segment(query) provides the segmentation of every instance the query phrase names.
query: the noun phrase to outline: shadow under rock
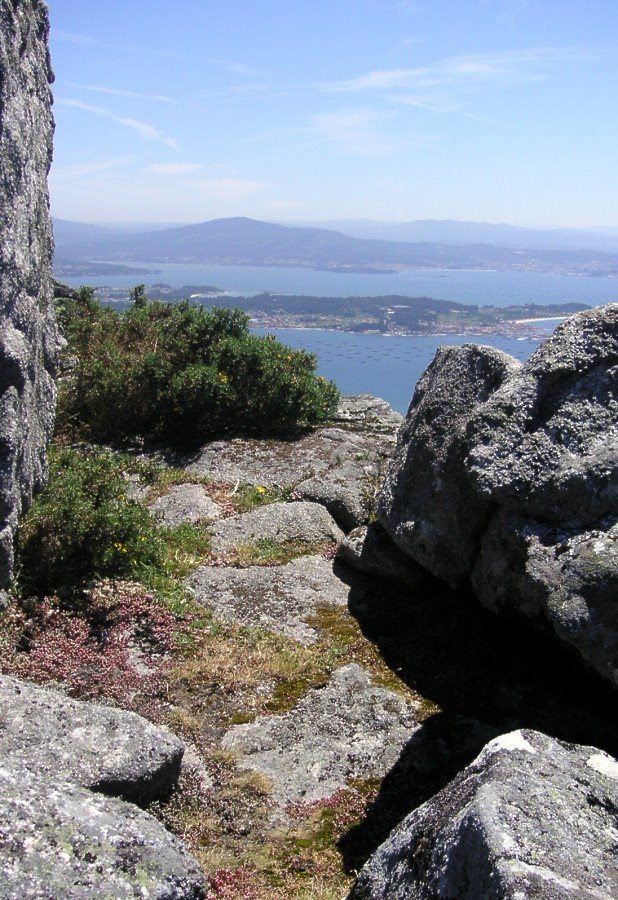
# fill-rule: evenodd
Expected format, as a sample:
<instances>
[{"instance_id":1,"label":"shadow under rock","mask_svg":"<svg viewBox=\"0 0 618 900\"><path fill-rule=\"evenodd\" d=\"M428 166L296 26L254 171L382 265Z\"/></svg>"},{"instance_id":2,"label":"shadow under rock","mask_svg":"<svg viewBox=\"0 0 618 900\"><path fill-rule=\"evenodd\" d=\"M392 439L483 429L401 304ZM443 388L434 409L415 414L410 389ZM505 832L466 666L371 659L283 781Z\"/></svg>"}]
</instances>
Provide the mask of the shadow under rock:
<instances>
[{"instance_id":1,"label":"shadow under rock","mask_svg":"<svg viewBox=\"0 0 618 900\"><path fill-rule=\"evenodd\" d=\"M596 746L618 756L618 734L615 723L616 692L549 636L534 631L528 622L501 618L482 608L470 593L451 590L437 582L428 581L427 587L412 594L374 578L350 582L349 607L366 637L376 645L388 666L411 688L441 709L414 733L385 779L363 822L344 835L339 844L347 871L357 871L405 815L435 794L478 754L491 737L520 728L533 728L565 741Z\"/></svg>"}]
</instances>

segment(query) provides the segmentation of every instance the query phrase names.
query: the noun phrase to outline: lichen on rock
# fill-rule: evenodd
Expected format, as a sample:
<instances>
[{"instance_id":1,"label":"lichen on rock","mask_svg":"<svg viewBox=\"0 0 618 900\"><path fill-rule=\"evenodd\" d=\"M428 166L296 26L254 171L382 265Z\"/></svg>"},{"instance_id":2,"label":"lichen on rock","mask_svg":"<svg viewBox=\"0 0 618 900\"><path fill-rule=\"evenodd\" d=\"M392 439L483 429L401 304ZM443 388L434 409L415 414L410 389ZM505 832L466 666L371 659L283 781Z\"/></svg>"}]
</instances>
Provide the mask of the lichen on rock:
<instances>
[{"instance_id":1,"label":"lichen on rock","mask_svg":"<svg viewBox=\"0 0 618 900\"><path fill-rule=\"evenodd\" d=\"M53 241L46 180L52 156L53 126L50 83L53 79L47 45L48 25L47 6L40 1L16 2L0 1L0 227L0 589L8 584L13 568L13 539L19 516L30 504L33 493L44 485L47 473L45 450L53 429L55 404L54 375L60 343L54 317L51 266Z\"/></svg>"}]
</instances>

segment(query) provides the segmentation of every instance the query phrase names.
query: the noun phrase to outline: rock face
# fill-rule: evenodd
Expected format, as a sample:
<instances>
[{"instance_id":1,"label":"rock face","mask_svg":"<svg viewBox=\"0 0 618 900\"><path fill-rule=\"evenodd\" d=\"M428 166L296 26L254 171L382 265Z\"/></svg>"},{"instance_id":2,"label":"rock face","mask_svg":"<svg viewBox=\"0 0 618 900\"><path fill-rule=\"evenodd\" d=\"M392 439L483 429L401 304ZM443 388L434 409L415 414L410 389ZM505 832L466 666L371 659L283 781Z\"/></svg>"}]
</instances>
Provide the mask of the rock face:
<instances>
[{"instance_id":1,"label":"rock face","mask_svg":"<svg viewBox=\"0 0 618 900\"><path fill-rule=\"evenodd\" d=\"M56 691L45 689L10 677L0 676L0 756L2 760L12 759L26 762L41 777L45 776L144 804L169 793L177 782L183 754L183 745L177 738L160 730L137 714L98 704L75 701Z\"/></svg>"},{"instance_id":2,"label":"rock face","mask_svg":"<svg viewBox=\"0 0 618 900\"><path fill-rule=\"evenodd\" d=\"M488 348L464 347L440 351L419 383L378 503L378 519L398 546L432 573L454 585L470 581L483 604L497 611L523 614L552 627L556 634L613 684L618 685L618 546L616 531L618 508L618 304L614 304L567 319L523 366Z\"/></svg>"},{"instance_id":3,"label":"rock face","mask_svg":"<svg viewBox=\"0 0 618 900\"><path fill-rule=\"evenodd\" d=\"M41 488L46 479L45 449L53 428L55 402L54 375L59 341L53 314L53 292L51 276L52 235L46 179L51 160L53 127L50 84L52 77L47 46L48 22L46 5L38 0L0 0L0 264L2 275L0 290L0 589L7 584L13 568L13 538L19 514L29 506L33 492Z\"/></svg>"},{"instance_id":4,"label":"rock face","mask_svg":"<svg viewBox=\"0 0 618 900\"><path fill-rule=\"evenodd\" d=\"M479 541L489 514L489 500L477 494L465 471L467 451L465 433L472 414L520 365L515 360L492 348L467 345L462 347L441 347L418 383L405 423L399 433L396 450L378 499L378 519L398 546L434 574L452 583L460 582L470 574L478 548Z\"/></svg>"},{"instance_id":5,"label":"rock face","mask_svg":"<svg viewBox=\"0 0 618 900\"><path fill-rule=\"evenodd\" d=\"M565 898L614 898L618 893L618 871L615 864L615 813L618 802L618 761L595 748L563 743L538 732L523 730L504 735L488 743L476 760L441 791L407 817L364 866L350 895L351 900L431 900L438 897L466 900L539 897L554 900Z\"/></svg>"}]
</instances>

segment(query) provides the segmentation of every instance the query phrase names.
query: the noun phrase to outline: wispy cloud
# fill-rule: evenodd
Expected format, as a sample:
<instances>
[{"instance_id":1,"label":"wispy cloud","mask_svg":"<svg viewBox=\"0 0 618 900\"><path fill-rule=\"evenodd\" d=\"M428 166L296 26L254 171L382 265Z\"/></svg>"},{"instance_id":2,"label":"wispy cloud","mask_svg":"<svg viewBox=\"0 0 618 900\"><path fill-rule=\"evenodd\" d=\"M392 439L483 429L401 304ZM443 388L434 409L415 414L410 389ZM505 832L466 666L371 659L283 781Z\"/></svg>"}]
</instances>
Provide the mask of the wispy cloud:
<instances>
[{"instance_id":1,"label":"wispy cloud","mask_svg":"<svg viewBox=\"0 0 618 900\"><path fill-rule=\"evenodd\" d=\"M172 176L186 175L200 170L203 165L196 163L179 163L175 164L153 164L148 167L148 171L156 174L160 174Z\"/></svg>"},{"instance_id":2,"label":"wispy cloud","mask_svg":"<svg viewBox=\"0 0 618 900\"><path fill-rule=\"evenodd\" d=\"M581 48L536 47L524 50L464 55L445 59L429 66L389 70L375 70L353 79L315 86L326 92L341 93L372 91L422 90L443 86L495 81L522 82L532 82L545 79L547 75L545 67L551 64L597 59L599 52Z\"/></svg>"},{"instance_id":3,"label":"wispy cloud","mask_svg":"<svg viewBox=\"0 0 618 900\"><path fill-rule=\"evenodd\" d=\"M71 166L57 167L52 167L51 173L50 177L55 180L75 180L91 176L101 172L121 168L135 161L133 156L123 156L125 157L107 158L90 163L80 164Z\"/></svg>"},{"instance_id":4,"label":"wispy cloud","mask_svg":"<svg viewBox=\"0 0 618 900\"><path fill-rule=\"evenodd\" d=\"M178 143L174 138L167 136L150 124L128 117L119 116L107 109L88 104L75 100L64 100L60 99L55 101L56 105L79 109L101 117L109 119L138 134L142 139L157 142L173 149L179 149Z\"/></svg>"},{"instance_id":5,"label":"wispy cloud","mask_svg":"<svg viewBox=\"0 0 618 900\"><path fill-rule=\"evenodd\" d=\"M69 43L86 48L95 48L111 50L131 54L137 54L177 60L199 62L225 69L231 73L251 77L264 77L264 72L240 62L233 60L197 55L149 46L145 47L102 41L88 35L52 29L52 38L65 43Z\"/></svg>"},{"instance_id":6,"label":"wispy cloud","mask_svg":"<svg viewBox=\"0 0 618 900\"><path fill-rule=\"evenodd\" d=\"M138 92L132 90L112 88L96 85L88 85L69 82L67 86L73 88L110 95L131 98L151 100L171 104L182 102L169 96Z\"/></svg>"}]
</instances>

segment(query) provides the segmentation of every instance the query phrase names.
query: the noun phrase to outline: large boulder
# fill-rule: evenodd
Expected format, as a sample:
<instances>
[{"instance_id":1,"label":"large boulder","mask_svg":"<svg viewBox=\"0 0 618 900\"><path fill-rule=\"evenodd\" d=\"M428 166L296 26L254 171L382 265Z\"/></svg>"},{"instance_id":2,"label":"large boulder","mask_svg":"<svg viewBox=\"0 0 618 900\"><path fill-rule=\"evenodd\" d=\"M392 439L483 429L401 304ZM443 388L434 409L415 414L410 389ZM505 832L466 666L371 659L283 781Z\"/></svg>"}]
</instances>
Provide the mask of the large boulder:
<instances>
[{"instance_id":1,"label":"large boulder","mask_svg":"<svg viewBox=\"0 0 618 900\"><path fill-rule=\"evenodd\" d=\"M378 519L399 547L428 570L451 583L458 583L468 577L474 564L480 538L490 514L490 502L476 492L465 471L467 448L465 432L472 415L504 381L519 368L519 363L503 353L488 347L465 345L461 347L441 347L418 383L408 415L398 435L397 446L378 499Z\"/></svg>"},{"instance_id":2,"label":"large boulder","mask_svg":"<svg viewBox=\"0 0 618 900\"><path fill-rule=\"evenodd\" d=\"M480 900L522 900L526 898L610 900L618 895L618 870L615 864L616 811L618 802L618 762L598 749L561 742L535 731L523 730L504 735L488 743L476 760L442 790L404 819L364 866L351 893L350 900Z\"/></svg>"},{"instance_id":3,"label":"large boulder","mask_svg":"<svg viewBox=\"0 0 618 900\"><path fill-rule=\"evenodd\" d=\"M377 506L380 522L399 547L435 575L453 584L471 582L482 603L497 612L527 616L553 631L614 685L618 684L618 543L615 536L618 511L618 303L570 317L522 366L493 350L468 347L440 351L419 383Z\"/></svg>"},{"instance_id":4,"label":"large boulder","mask_svg":"<svg viewBox=\"0 0 618 900\"><path fill-rule=\"evenodd\" d=\"M141 803L146 803L170 793L178 780L184 747L175 736L156 727L137 714L99 704L76 701L59 692L6 676L0 676L0 759L21 761L41 777L45 776Z\"/></svg>"},{"instance_id":5,"label":"large boulder","mask_svg":"<svg viewBox=\"0 0 618 900\"><path fill-rule=\"evenodd\" d=\"M276 544L282 544L289 541L302 543L337 542L343 538L343 534L327 510L320 504L308 502L285 503L281 502L265 505L245 513L228 518L213 527L212 549L216 552L224 552L243 545L254 544L261 540L271 541Z\"/></svg>"},{"instance_id":6,"label":"large boulder","mask_svg":"<svg viewBox=\"0 0 618 900\"><path fill-rule=\"evenodd\" d=\"M195 859L190 856L180 841L168 832L154 817L119 799L103 797L75 785L40 776L31 767L3 761L0 772L0 894L7 900L26 898L61 898L65 900L151 898L155 900L204 900L206 892L205 880Z\"/></svg>"},{"instance_id":7,"label":"large boulder","mask_svg":"<svg viewBox=\"0 0 618 900\"><path fill-rule=\"evenodd\" d=\"M29 506L33 493L44 485L46 478L45 450L53 428L55 407L54 377L59 343L53 311L53 291L51 275L52 234L46 178L52 157L51 72L47 43L48 27L47 6L39 0L0 0L0 268L2 275L0 286L0 589L8 584L13 568L13 539L19 515Z\"/></svg>"}]
</instances>

